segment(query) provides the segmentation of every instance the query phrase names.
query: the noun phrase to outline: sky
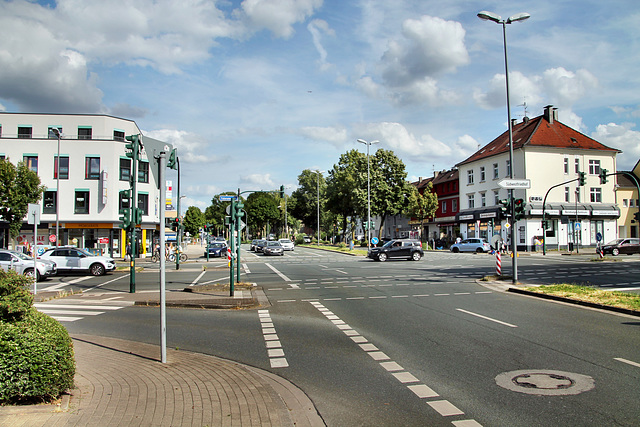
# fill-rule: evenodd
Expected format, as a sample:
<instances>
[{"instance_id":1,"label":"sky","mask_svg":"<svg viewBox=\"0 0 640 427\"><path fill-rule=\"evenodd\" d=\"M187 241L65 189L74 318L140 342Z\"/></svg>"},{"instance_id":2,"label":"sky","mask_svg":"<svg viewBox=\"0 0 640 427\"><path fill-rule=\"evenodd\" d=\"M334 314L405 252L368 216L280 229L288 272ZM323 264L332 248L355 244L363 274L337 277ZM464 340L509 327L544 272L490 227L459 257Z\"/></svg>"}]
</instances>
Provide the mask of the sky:
<instances>
[{"instance_id":1,"label":"sky","mask_svg":"<svg viewBox=\"0 0 640 427\"><path fill-rule=\"evenodd\" d=\"M478 19L477 13L486 10L506 18L526 11L532 18L506 25L512 118L539 117L547 104L557 107L560 121L610 147L621 150L617 162L618 170L629 170L640 160L640 3L636 0L487 1L455 0L68 0L52 1L0 0L0 112L106 114L134 120L145 135L173 144L180 158L182 204L206 209L215 195L227 191L275 190L284 184L289 194L297 188L297 178L304 169L329 171L348 150L367 150L357 139L381 141L370 148L391 150L404 162L410 182L433 175L434 171L450 169L507 129L504 51L502 25ZM176 186L175 171L167 174Z\"/></svg>"}]
</instances>

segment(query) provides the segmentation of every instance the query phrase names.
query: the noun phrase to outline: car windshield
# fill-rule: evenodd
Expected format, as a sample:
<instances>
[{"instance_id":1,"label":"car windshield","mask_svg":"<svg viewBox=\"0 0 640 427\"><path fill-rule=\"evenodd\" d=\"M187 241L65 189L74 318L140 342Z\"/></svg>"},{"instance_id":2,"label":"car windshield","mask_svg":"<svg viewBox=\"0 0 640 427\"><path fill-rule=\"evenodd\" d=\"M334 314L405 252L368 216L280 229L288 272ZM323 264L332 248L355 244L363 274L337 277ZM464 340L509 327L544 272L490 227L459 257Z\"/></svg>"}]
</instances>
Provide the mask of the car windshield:
<instances>
[{"instance_id":1,"label":"car windshield","mask_svg":"<svg viewBox=\"0 0 640 427\"><path fill-rule=\"evenodd\" d=\"M280 239L280 242L283 243L291 243L291 240L287 239Z\"/></svg>"},{"instance_id":2,"label":"car windshield","mask_svg":"<svg viewBox=\"0 0 640 427\"><path fill-rule=\"evenodd\" d=\"M32 257L20 252L13 252L14 255L23 260L30 260L34 259Z\"/></svg>"},{"instance_id":3,"label":"car windshield","mask_svg":"<svg viewBox=\"0 0 640 427\"><path fill-rule=\"evenodd\" d=\"M225 246L224 243L214 243L209 246L212 248L221 248Z\"/></svg>"},{"instance_id":4,"label":"car windshield","mask_svg":"<svg viewBox=\"0 0 640 427\"><path fill-rule=\"evenodd\" d=\"M606 244L613 246L621 244L625 239L617 239L608 243Z\"/></svg>"},{"instance_id":5,"label":"car windshield","mask_svg":"<svg viewBox=\"0 0 640 427\"><path fill-rule=\"evenodd\" d=\"M90 253L83 249L79 248L75 248L79 253L81 255L90 256L88 257L93 257L94 255Z\"/></svg>"},{"instance_id":6,"label":"car windshield","mask_svg":"<svg viewBox=\"0 0 640 427\"><path fill-rule=\"evenodd\" d=\"M270 241L269 243L268 241L268 246L273 246L278 247L282 245L277 241Z\"/></svg>"}]
</instances>

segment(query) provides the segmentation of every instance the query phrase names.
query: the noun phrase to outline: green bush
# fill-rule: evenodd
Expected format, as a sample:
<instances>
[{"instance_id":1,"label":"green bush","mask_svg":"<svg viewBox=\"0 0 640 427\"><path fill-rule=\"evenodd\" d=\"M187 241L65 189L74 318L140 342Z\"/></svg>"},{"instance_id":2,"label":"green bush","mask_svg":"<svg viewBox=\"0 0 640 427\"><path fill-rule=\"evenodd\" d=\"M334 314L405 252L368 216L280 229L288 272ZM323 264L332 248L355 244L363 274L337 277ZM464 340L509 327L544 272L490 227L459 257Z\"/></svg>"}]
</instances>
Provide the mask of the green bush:
<instances>
[{"instance_id":1,"label":"green bush","mask_svg":"<svg viewBox=\"0 0 640 427\"><path fill-rule=\"evenodd\" d=\"M60 323L48 316L39 312L32 306L33 298L25 289L21 276L11 273L0 274L0 306L1 314L0 321L0 404L15 403L26 403L47 401L57 397L62 392L72 387L75 373L75 364L72 342L66 330Z\"/></svg>"}]
</instances>

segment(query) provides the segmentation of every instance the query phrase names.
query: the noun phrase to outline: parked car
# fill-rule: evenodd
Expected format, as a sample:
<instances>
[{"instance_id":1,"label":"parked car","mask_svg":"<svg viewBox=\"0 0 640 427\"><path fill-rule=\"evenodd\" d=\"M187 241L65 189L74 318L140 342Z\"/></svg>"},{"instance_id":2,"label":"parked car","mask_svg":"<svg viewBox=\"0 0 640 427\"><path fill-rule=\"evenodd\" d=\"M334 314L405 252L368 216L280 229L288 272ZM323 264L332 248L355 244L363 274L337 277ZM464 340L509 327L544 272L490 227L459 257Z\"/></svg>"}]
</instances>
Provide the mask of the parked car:
<instances>
[{"instance_id":1,"label":"parked car","mask_svg":"<svg viewBox=\"0 0 640 427\"><path fill-rule=\"evenodd\" d=\"M303 235L303 239L304 243L311 243L312 241L312 237L310 236L305 235L304 237Z\"/></svg>"},{"instance_id":2,"label":"parked car","mask_svg":"<svg viewBox=\"0 0 640 427\"><path fill-rule=\"evenodd\" d=\"M478 238L470 238L468 239L463 239L460 243L456 243L451 246L450 250L455 253L464 252L470 252L483 253L491 251L491 247L489 243L484 239Z\"/></svg>"},{"instance_id":3,"label":"parked car","mask_svg":"<svg viewBox=\"0 0 640 427\"><path fill-rule=\"evenodd\" d=\"M279 241L268 241L266 245L263 249L262 251L264 255L284 255L284 250L282 246Z\"/></svg>"},{"instance_id":4,"label":"parked car","mask_svg":"<svg viewBox=\"0 0 640 427\"><path fill-rule=\"evenodd\" d=\"M257 250L256 249L256 245L259 240L260 239L253 239L251 242L250 246L250 250L253 251Z\"/></svg>"},{"instance_id":5,"label":"parked car","mask_svg":"<svg viewBox=\"0 0 640 427\"><path fill-rule=\"evenodd\" d=\"M295 247L294 243L289 239L279 239L279 241L285 251L289 251L287 250L293 251Z\"/></svg>"},{"instance_id":6,"label":"parked car","mask_svg":"<svg viewBox=\"0 0 640 427\"><path fill-rule=\"evenodd\" d=\"M423 249L420 241L411 239L395 239L389 241L380 247L370 249L367 256L369 258L383 262L391 258L405 258L405 259L417 261L421 259L423 255Z\"/></svg>"},{"instance_id":7,"label":"parked car","mask_svg":"<svg viewBox=\"0 0 640 427\"><path fill-rule=\"evenodd\" d=\"M618 239L610 242L602 246L602 250L604 254L611 254L614 256L621 254L626 254L628 255L640 253L640 239L636 238L626 238L622 239Z\"/></svg>"},{"instance_id":8,"label":"parked car","mask_svg":"<svg viewBox=\"0 0 640 427\"><path fill-rule=\"evenodd\" d=\"M226 242L219 241L215 241L217 242L210 243L208 247L208 251L209 257L221 257L226 256L227 252L227 247ZM207 254L207 251L205 251L204 255L206 258Z\"/></svg>"},{"instance_id":9,"label":"parked car","mask_svg":"<svg viewBox=\"0 0 640 427\"><path fill-rule=\"evenodd\" d=\"M263 252L264 247L267 245L267 240L266 240L261 239L256 242L255 249L256 252Z\"/></svg>"},{"instance_id":10,"label":"parked car","mask_svg":"<svg viewBox=\"0 0 640 427\"><path fill-rule=\"evenodd\" d=\"M33 258L23 253L9 250L0 250L0 268L6 271L13 270L19 274L21 274L32 277L34 273L34 262ZM37 272L36 279L39 281L47 277L54 276L57 272L57 267L55 262L47 260L39 259L36 262Z\"/></svg>"},{"instance_id":11,"label":"parked car","mask_svg":"<svg viewBox=\"0 0 640 427\"><path fill-rule=\"evenodd\" d=\"M40 258L52 261L56 263L58 271L63 271L80 272L84 271L88 272L92 275L97 276L103 275L110 271L114 270L116 266L115 260L110 257L94 255L80 248L74 247L58 247L48 249L42 254Z\"/></svg>"}]
</instances>

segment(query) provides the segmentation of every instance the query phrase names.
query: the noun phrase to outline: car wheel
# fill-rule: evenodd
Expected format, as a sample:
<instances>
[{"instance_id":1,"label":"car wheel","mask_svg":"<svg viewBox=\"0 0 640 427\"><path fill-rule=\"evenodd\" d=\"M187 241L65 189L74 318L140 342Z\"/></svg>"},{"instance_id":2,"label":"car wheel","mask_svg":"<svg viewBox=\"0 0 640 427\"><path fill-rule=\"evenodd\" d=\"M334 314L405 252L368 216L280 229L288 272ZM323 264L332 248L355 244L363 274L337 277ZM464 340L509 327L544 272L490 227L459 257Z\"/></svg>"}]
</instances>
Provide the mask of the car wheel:
<instances>
[{"instance_id":1,"label":"car wheel","mask_svg":"<svg viewBox=\"0 0 640 427\"><path fill-rule=\"evenodd\" d=\"M91 275L96 276L100 276L104 274L105 274L105 269L103 265L98 263L96 263L91 265L89 270Z\"/></svg>"},{"instance_id":2,"label":"car wheel","mask_svg":"<svg viewBox=\"0 0 640 427\"><path fill-rule=\"evenodd\" d=\"M615 256L619 255L620 252L618 248L613 248L612 251L612 255Z\"/></svg>"},{"instance_id":3,"label":"car wheel","mask_svg":"<svg viewBox=\"0 0 640 427\"><path fill-rule=\"evenodd\" d=\"M381 262L383 262L387 260L387 255L384 253L380 253L378 256L378 260Z\"/></svg>"},{"instance_id":4,"label":"car wheel","mask_svg":"<svg viewBox=\"0 0 640 427\"><path fill-rule=\"evenodd\" d=\"M484 250L481 248L477 248L476 251L476 253L484 253Z\"/></svg>"},{"instance_id":5,"label":"car wheel","mask_svg":"<svg viewBox=\"0 0 640 427\"><path fill-rule=\"evenodd\" d=\"M414 261L419 261L421 258L421 254L417 251L413 253L411 259Z\"/></svg>"},{"instance_id":6,"label":"car wheel","mask_svg":"<svg viewBox=\"0 0 640 427\"><path fill-rule=\"evenodd\" d=\"M24 271L24 275L30 278L33 278L34 276L33 270L32 268ZM40 281L40 275L38 271L37 274L36 281Z\"/></svg>"},{"instance_id":7,"label":"car wheel","mask_svg":"<svg viewBox=\"0 0 640 427\"><path fill-rule=\"evenodd\" d=\"M452 252L455 253L459 253L460 251L460 249L456 247L452 249Z\"/></svg>"}]
</instances>

